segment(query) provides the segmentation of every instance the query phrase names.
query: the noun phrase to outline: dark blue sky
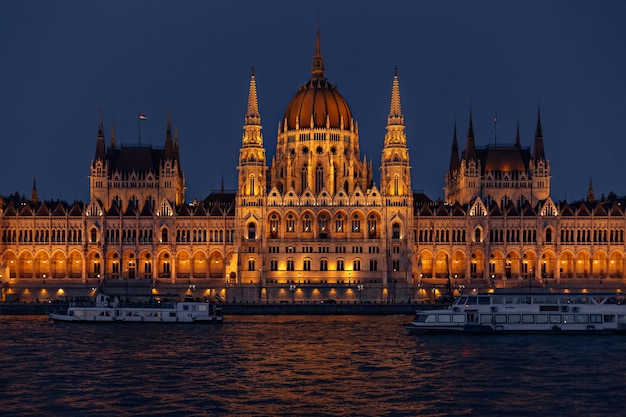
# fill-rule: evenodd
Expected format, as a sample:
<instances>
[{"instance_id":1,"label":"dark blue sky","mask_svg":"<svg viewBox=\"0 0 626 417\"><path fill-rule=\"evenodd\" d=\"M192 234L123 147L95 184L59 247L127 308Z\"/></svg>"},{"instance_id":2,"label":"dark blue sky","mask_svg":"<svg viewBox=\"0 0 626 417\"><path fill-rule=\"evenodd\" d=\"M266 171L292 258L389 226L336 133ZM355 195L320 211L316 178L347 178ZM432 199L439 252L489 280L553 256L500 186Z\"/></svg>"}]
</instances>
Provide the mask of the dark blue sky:
<instances>
[{"instance_id":1,"label":"dark blue sky","mask_svg":"<svg viewBox=\"0 0 626 417\"><path fill-rule=\"evenodd\" d=\"M513 143L518 119L523 146L532 146L538 105L541 109L546 154L551 163L553 199L585 198L590 178L597 196L613 191L622 197L626 192L624 177L626 93L626 1L394 1L160 1L29 1L5 0L0 3L0 128L2 156L0 163L0 196L18 192L29 196L35 177L40 199L88 200L89 161L94 157L99 109L103 111L107 144L114 122L117 144L138 142L138 112L146 113L149 121L142 123L142 142L163 146L168 109L179 132L182 163L186 176L187 200L200 199L219 187L223 176L226 189L234 189L251 66L255 68L265 145L270 158L274 154L277 126L291 97L310 78L318 9L326 75L347 100L360 127L361 154L374 161L376 184L395 66L399 71L402 105L410 150L414 190L422 190L433 199L443 197L444 178L449 161L454 122L458 122L460 149L464 149L470 105L473 109L477 146L494 142L494 113L498 112L497 143Z\"/></svg>"}]
</instances>

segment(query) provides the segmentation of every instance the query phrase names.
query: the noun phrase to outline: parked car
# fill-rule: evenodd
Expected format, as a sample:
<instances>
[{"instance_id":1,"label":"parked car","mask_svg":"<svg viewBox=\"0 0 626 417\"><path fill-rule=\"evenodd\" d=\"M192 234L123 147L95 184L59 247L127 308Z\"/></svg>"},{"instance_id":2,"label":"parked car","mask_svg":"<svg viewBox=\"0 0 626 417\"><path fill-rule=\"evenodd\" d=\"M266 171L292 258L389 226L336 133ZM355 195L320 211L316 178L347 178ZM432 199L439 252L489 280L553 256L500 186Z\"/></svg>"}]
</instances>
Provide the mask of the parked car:
<instances>
[{"instance_id":1,"label":"parked car","mask_svg":"<svg viewBox=\"0 0 626 417\"><path fill-rule=\"evenodd\" d=\"M321 304L336 304L336 300L332 299L324 299L326 300L321 300Z\"/></svg>"}]
</instances>

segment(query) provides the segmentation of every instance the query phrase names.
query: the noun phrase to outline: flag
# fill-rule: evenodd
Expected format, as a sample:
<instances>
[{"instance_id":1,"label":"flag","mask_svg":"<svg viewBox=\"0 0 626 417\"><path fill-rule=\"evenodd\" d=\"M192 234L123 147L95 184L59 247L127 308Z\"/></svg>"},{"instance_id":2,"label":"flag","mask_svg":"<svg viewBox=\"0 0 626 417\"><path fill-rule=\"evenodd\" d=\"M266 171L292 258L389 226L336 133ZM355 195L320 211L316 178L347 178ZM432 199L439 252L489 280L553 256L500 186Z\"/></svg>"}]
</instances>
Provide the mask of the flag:
<instances>
[{"instance_id":1,"label":"flag","mask_svg":"<svg viewBox=\"0 0 626 417\"><path fill-rule=\"evenodd\" d=\"M147 116L141 113L139 113L139 119L145 121L147 121Z\"/></svg>"}]
</instances>

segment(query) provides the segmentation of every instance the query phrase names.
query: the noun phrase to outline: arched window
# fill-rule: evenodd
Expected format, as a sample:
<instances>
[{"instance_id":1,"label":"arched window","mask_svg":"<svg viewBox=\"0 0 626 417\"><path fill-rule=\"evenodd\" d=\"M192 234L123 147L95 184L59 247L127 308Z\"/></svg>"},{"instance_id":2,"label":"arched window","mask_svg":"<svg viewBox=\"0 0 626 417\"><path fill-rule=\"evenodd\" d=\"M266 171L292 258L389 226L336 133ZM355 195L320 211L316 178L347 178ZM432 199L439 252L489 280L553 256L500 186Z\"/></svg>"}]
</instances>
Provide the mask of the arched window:
<instances>
[{"instance_id":1,"label":"arched window","mask_svg":"<svg viewBox=\"0 0 626 417\"><path fill-rule=\"evenodd\" d=\"M255 260L251 258L248 261L248 271L254 271L255 269Z\"/></svg>"},{"instance_id":2,"label":"arched window","mask_svg":"<svg viewBox=\"0 0 626 417\"><path fill-rule=\"evenodd\" d=\"M163 243L167 243L168 241L168 232L167 228L163 228L161 232L161 242Z\"/></svg>"},{"instance_id":3,"label":"arched window","mask_svg":"<svg viewBox=\"0 0 626 417\"><path fill-rule=\"evenodd\" d=\"M480 228L476 228L475 231L475 242L480 243L478 242L482 242L482 237L481 230Z\"/></svg>"},{"instance_id":4,"label":"arched window","mask_svg":"<svg viewBox=\"0 0 626 417\"><path fill-rule=\"evenodd\" d=\"M551 228L547 228L546 231L546 243L552 243L552 230Z\"/></svg>"},{"instance_id":5,"label":"arched window","mask_svg":"<svg viewBox=\"0 0 626 417\"><path fill-rule=\"evenodd\" d=\"M90 242L92 243L96 243L97 241L97 230L96 228L92 228L90 234L91 232Z\"/></svg>"}]
</instances>

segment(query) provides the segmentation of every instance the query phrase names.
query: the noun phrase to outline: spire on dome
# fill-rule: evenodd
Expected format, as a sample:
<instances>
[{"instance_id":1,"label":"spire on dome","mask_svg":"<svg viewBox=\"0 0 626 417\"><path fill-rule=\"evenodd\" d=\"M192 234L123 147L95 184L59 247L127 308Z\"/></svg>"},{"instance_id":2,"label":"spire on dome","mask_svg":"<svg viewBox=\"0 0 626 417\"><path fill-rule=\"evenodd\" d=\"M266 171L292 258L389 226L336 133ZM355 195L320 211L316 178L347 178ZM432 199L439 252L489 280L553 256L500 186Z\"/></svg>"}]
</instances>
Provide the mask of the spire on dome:
<instances>
[{"instance_id":1,"label":"spire on dome","mask_svg":"<svg viewBox=\"0 0 626 417\"><path fill-rule=\"evenodd\" d=\"M388 125L403 125L404 121L401 109L400 95L397 66L394 71L394 77L393 81L390 111L388 118Z\"/></svg>"},{"instance_id":2,"label":"spire on dome","mask_svg":"<svg viewBox=\"0 0 626 417\"><path fill-rule=\"evenodd\" d=\"M258 102L257 91L255 78L254 71L254 67L252 69L249 87L249 91L247 108L247 112L245 118L245 125L260 125L260 116Z\"/></svg>"},{"instance_id":3,"label":"spire on dome","mask_svg":"<svg viewBox=\"0 0 626 417\"><path fill-rule=\"evenodd\" d=\"M540 114L540 109L538 109L538 113L537 126L535 136L534 148L533 153L533 159L536 161L541 160L545 160L545 153L543 139Z\"/></svg>"},{"instance_id":4,"label":"spire on dome","mask_svg":"<svg viewBox=\"0 0 626 417\"><path fill-rule=\"evenodd\" d=\"M312 72L313 78L324 78L324 64L321 51L320 32L319 15L318 17L317 25L316 42L316 47L312 67Z\"/></svg>"},{"instance_id":5,"label":"spire on dome","mask_svg":"<svg viewBox=\"0 0 626 417\"><path fill-rule=\"evenodd\" d=\"M466 160L476 159L475 146L475 141L474 137L472 108L470 108L469 126L468 128L467 139L466 143L465 156Z\"/></svg>"}]
</instances>

